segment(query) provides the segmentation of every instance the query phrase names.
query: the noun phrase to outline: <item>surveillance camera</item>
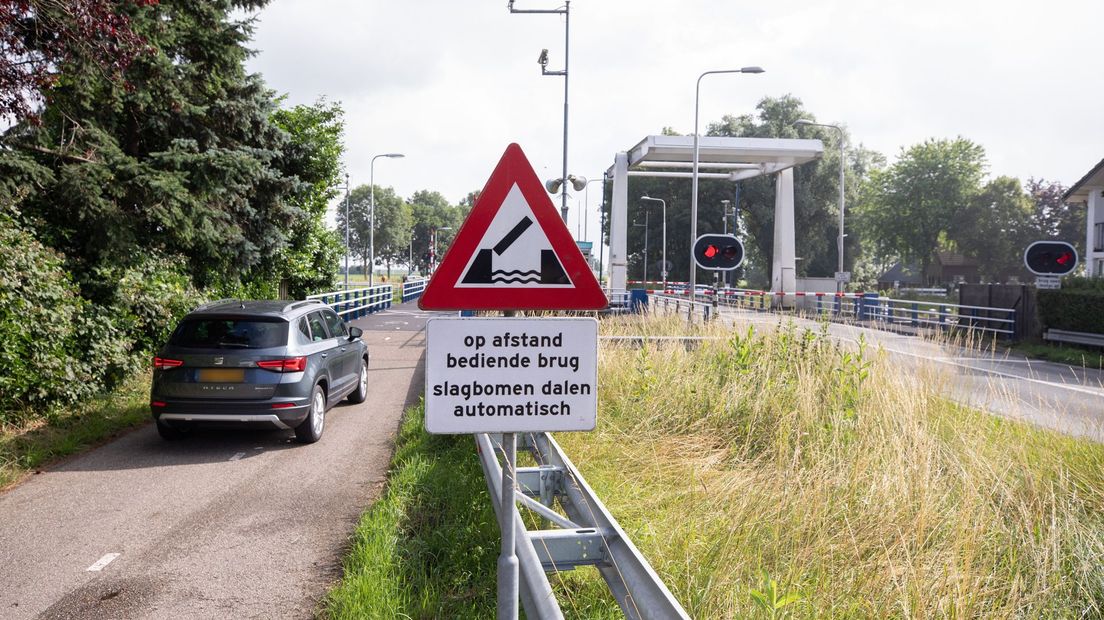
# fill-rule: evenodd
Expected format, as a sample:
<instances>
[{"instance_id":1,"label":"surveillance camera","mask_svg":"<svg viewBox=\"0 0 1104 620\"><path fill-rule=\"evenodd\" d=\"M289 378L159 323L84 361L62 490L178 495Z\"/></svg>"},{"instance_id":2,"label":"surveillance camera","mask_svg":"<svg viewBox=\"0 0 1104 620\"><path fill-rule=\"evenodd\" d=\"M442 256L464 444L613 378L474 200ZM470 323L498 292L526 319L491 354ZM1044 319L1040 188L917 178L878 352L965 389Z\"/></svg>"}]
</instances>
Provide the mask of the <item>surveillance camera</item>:
<instances>
[{"instance_id":1,"label":"surveillance camera","mask_svg":"<svg viewBox=\"0 0 1104 620\"><path fill-rule=\"evenodd\" d=\"M543 67L548 64L548 50L543 48L538 59L538 63Z\"/></svg>"}]
</instances>

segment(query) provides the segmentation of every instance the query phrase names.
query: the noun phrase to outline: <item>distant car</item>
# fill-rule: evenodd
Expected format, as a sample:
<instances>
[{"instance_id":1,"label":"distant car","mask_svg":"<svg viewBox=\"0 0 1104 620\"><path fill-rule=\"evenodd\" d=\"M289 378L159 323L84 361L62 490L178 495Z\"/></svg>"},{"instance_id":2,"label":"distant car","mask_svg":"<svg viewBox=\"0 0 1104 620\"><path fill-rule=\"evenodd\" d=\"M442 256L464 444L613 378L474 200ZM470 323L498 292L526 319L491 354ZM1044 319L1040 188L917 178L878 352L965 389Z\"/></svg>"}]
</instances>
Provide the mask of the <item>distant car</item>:
<instances>
[{"instance_id":1,"label":"distant car","mask_svg":"<svg viewBox=\"0 0 1104 620\"><path fill-rule=\"evenodd\" d=\"M322 438L327 410L346 396L354 404L366 400L369 354L358 327L349 327L330 307L318 301L253 301L223 300L201 306L184 317L155 358L150 404L159 435L168 440L178 439L196 424L239 425L293 429L299 442L312 443Z\"/></svg>"}]
</instances>

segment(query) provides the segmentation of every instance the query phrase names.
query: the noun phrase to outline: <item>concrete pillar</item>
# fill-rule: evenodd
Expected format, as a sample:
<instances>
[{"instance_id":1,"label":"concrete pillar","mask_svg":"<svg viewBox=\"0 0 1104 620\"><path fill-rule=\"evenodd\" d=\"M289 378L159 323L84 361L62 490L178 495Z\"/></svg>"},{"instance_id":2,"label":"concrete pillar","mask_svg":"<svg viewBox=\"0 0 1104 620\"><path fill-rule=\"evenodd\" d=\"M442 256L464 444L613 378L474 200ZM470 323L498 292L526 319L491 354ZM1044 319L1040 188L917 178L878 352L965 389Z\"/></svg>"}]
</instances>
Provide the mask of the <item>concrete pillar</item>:
<instances>
[{"instance_id":1,"label":"concrete pillar","mask_svg":"<svg viewBox=\"0 0 1104 620\"><path fill-rule=\"evenodd\" d=\"M624 152L616 153L614 167L612 197L610 220L610 289L615 290L625 290L627 286L627 216L628 176L628 154Z\"/></svg>"},{"instance_id":2,"label":"concrete pillar","mask_svg":"<svg viewBox=\"0 0 1104 620\"><path fill-rule=\"evenodd\" d=\"M795 248L793 171L791 167L778 173L776 179L776 199L774 219L774 235L771 288L772 292L794 292L796 287L796 271ZM783 306L790 307L794 299L788 295L783 301Z\"/></svg>"}]
</instances>

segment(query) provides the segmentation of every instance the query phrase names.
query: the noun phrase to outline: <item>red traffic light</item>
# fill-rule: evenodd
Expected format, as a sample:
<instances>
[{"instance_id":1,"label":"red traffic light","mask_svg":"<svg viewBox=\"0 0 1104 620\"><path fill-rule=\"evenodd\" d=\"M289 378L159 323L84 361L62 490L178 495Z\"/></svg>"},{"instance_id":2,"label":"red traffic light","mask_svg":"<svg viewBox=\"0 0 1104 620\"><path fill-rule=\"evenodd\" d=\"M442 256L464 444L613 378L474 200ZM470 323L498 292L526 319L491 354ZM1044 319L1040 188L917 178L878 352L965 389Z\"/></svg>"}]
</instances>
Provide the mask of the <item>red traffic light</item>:
<instances>
[{"instance_id":1,"label":"red traffic light","mask_svg":"<svg viewBox=\"0 0 1104 620\"><path fill-rule=\"evenodd\" d=\"M1024 264L1031 273L1042 276L1058 276L1070 274L1076 267L1079 260L1075 249L1070 243L1055 241L1037 241L1028 246L1024 254Z\"/></svg>"},{"instance_id":2,"label":"red traffic light","mask_svg":"<svg viewBox=\"0 0 1104 620\"><path fill-rule=\"evenodd\" d=\"M707 234L699 237L694 244L693 252L694 260L699 267L710 270L729 270L734 269L742 263L744 256L744 249L740 240L733 235Z\"/></svg>"}]
</instances>

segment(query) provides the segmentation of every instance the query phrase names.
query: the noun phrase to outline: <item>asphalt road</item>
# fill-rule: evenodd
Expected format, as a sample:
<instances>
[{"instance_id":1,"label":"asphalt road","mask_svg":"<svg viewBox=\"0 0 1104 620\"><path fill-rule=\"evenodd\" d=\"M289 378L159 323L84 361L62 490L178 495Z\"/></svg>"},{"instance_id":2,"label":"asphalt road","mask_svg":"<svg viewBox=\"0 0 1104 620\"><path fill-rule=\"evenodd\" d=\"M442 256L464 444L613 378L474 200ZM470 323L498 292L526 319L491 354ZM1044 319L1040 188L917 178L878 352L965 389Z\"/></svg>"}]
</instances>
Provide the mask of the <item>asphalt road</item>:
<instances>
[{"instance_id":1,"label":"asphalt road","mask_svg":"<svg viewBox=\"0 0 1104 620\"><path fill-rule=\"evenodd\" d=\"M856 343L862 338L870 351L883 350L905 370L934 369L941 382L940 387L954 400L1001 416L1024 421L1072 435L1104 442L1104 372L1027 358L1023 356L975 349L934 342L913 336L849 324L831 323L828 327L830 336L838 341ZM784 321L793 320L795 324L819 331L821 325L814 321L782 315L722 307L720 314L725 320L738 325L752 324L762 328L772 328Z\"/></svg>"},{"instance_id":2,"label":"asphalt road","mask_svg":"<svg viewBox=\"0 0 1104 620\"><path fill-rule=\"evenodd\" d=\"M424 373L424 326L428 315L409 303L352 323L363 328L371 354L369 398L361 405L342 403L330 410L323 440L313 445L295 444L292 431L203 432L179 442L163 442L150 424L107 445L49 469L0 496L0 618L310 618L329 587L340 578L340 559L361 512L378 497L385 479L402 410L421 395Z\"/></svg>"}]
</instances>

